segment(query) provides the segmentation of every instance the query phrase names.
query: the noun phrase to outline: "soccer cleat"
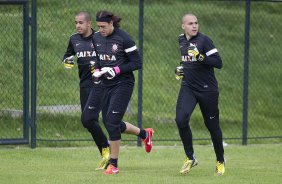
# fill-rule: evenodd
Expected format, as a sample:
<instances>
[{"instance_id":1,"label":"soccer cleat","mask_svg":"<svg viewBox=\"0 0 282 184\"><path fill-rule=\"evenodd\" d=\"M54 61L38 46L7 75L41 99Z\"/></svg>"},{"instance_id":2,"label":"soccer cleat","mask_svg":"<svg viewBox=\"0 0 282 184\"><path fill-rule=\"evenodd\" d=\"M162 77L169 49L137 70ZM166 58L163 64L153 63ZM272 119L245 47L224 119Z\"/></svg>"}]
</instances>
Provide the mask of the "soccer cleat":
<instances>
[{"instance_id":1,"label":"soccer cleat","mask_svg":"<svg viewBox=\"0 0 282 184\"><path fill-rule=\"evenodd\" d=\"M104 172L104 174L118 174L119 173L119 169L111 164L110 165L109 164L107 168Z\"/></svg>"},{"instance_id":2,"label":"soccer cleat","mask_svg":"<svg viewBox=\"0 0 282 184\"><path fill-rule=\"evenodd\" d=\"M217 161L216 164L215 175L220 176L224 174L225 170L225 162L223 161Z\"/></svg>"},{"instance_id":3,"label":"soccer cleat","mask_svg":"<svg viewBox=\"0 0 282 184\"><path fill-rule=\"evenodd\" d=\"M185 160L183 165L180 171L178 172L182 175L184 175L189 173L192 167L194 167L198 165L198 161L196 159L192 160L189 160L188 156Z\"/></svg>"},{"instance_id":4,"label":"soccer cleat","mask_svg":"<svg viewBox=\"0 0 282 184\"><path fill-rule=\"evenodd\" d=\"M152 144L152 139L154 131L152 128L146 128L145 130L147 134L147 136L144 140L143 138L143 144L144 142L145 149L147 153L150 153L153 145Z\"/></svg>"},{"instance_id":5,"label":"soccer cleat","mask_svg":"<svg viewBox=\"0 0 282 184\"><path fill-rule=\"evenodd\" d=\"M104 148L102 148L102 160L99 165L97 169L96 167L96 170L101 170L106 169L109 163L108 164L110 157L110 148L108 147Z\"/></svg>"}]
</instances>

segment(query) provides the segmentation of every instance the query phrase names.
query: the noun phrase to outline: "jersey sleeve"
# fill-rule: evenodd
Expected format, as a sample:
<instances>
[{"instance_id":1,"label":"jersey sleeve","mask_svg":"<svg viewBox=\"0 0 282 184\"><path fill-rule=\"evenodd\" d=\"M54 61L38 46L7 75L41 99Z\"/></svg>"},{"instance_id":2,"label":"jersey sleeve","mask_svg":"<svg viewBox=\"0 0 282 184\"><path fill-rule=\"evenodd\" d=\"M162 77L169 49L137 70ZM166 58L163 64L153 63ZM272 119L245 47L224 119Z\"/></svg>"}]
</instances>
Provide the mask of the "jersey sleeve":
<instances>
[{"instance_id":1,"label":"jersey sleeve","mask_svg":"<svg viewBox=\"0 0 282 184\"><path fill-rule=\"evenodd\" d=\"M211 39L207 37L205 37L205 44L204 42L205 50L205 59L203 61L204 64L214 67L219 69L222 68L222 61L217 49L214 45Z\"/></svg>"},{"instance_id":2,"label":"jersey sleeve","mask_svg":"<svg viewBox=\"0 0 282 184\"><path fill-rule=\"evenodd\" d=\"M63 60L68 57L74 55L75 55L75 53L73 45L71 41L71 39L69 39L69 43L68 44L67 49L63 57Z\"/></svg>"},{"instance_id":3,"label":"jersey sleeve","mask_svg":"<svg viewBox=\"0 0 282 184\"><path fill-rule=\"evenodd\" d=\"M119 66L121 74L122 73L124 73L140 69L142 68L142 63L140 55L136 45L134 41L128 36L126 36L123 41L124 47L124 52L125 52L127 57L128 57L129 62L123 63L123 64Z\"/></svg>"},{"instance_id":4,"label":"jersey sleeve","mask_svg":"<svg viewBox=\"0 0 282 184\"><path fill-rule=\"evenodd\" d=\"M178 64L182 65L183 63L182 58L182 54L181 50L182 44L184 38L184 34L180 34L178 37L179 48L180 54L180 63Z\"/></svg>"}]
</instances>

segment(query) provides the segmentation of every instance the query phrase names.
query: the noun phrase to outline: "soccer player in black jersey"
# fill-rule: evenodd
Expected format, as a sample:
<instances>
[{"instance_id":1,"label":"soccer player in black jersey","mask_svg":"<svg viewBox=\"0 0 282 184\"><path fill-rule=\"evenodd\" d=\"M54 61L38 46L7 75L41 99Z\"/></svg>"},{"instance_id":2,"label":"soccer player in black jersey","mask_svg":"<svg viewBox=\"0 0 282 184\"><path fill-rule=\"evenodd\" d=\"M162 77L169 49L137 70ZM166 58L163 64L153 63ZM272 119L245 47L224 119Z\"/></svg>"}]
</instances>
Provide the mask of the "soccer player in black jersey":
<instances>
[{"instance_id":1,"label":"soccer player in black jersey","mask_svg":"<svg viewBox=\"0 0 282 184\"><path fill-rule=\"evenodd\" d=\"M91 72L94 73L94 63L96 60L96 55L92 41L92 35L94 34L94 30L91 27L91 16L89 12L82 12L84 11L78 13L75 17L75 24L77 33L74 34L70 37L66 52L65 53L63 59L64 66L67 68L72 68L74 65L74 54L77 58L78 70L80 81L80 97L81 109L84 109L91 90L93 88L98 88L100 85L95 85L92 81L92 76ZM83 123L83 126L89 131L99 150L102 156L102 160L99 165L97 169L104 169L107 165L109 159L110 153L109 144L107 138L103 132L100 126L97 121L90 121L86 123Z\"/></svg>"},{"instance_id":2,"label":"soccer player in black jersey","mask_svg":"<svg viewBox=\"0 0 282 184\"><path fill-rule=\"evenodd\" d=\"M104 173L107 174L115 174L119 173L118 164L118 159L122 132L129 133L139 136L144 142L146 152L150 152L152 148L152 144L153 128L141 129L131 124L122 122L122 119L125 113L132 94L135 80L134 78L133 71L136 70L141 69L142 63L140 56L134 41L132 39L126 32L119 28L119 25L121 18L108 11L99 11L96 15L96 24L100 31L93 35L93 42L95 45L98 57L96 65L96 69L93 75L94 81L99 82L103 89L103 101L102 114L106 128L109 134L111 153L109 165ZM90 103L95 104L95 96Z\"/></svg>"},{"instance_id":3,"label":"soccer player in black jersey","mask_svg":"<svg viewBox=\"0 0 282 184\"><path fill-rule=\"evenodd\" d=\"M198 162L194 156L194 152L192 140L192 133L189 124L189 120L196 105L199 104L200 109L206 126L210 134L217 160L216 165L216 175L221 175L225 172L224 153L222 138L222 132L219 123L219 113L218 102L219 94L217 81L214 72L214 68L222 69L222 61L218 51L209 37L199 32L198 21L196 16L191 13L186 13L182 19L182 28L185 32L179 36L179 43L181 55L181 65L175 69L176 79L182 79L181 87L179 92L176 109L176 118L175 118L186 156L183 166L180 171L180 174L187 174L193 166L197 166Z\"/></svg>"}]
</instances>

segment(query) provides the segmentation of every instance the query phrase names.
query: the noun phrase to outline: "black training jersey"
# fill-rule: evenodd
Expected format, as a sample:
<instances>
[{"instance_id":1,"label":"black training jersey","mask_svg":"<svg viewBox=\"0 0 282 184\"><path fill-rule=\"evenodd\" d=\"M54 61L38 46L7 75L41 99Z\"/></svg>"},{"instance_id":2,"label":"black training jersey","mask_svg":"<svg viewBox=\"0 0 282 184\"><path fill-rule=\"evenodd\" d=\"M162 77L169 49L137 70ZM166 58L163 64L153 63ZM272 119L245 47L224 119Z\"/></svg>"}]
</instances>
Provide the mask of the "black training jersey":
<instances>
[{"instance_id":1,"label":"black training jersey","mask_svg":"<svg viewBox=\"0 0 282 184\"><path fill-rule=\"evenodd\" d=\"M74 34L70 37L68 46L63 58L64 59L72 55L76 55L77 59L78 70L80 81L80 87L89 87L93 86L92 77L90 70L90 61L96 61L96 55L92 41L92 37L94 33L94 29L93 32L89 37L85 37L85 38L81 35L77 33Z\"/></svg>"},{"instance_id":2,"label":"black training jersey","mask_svg":"<svg viewBox=\"0 0 282 184\"><path fill-rule=\"evenodd\" d=\"M124 31L118 28L115 28L112 34L104 38L99 32L94 33L93 37L93 41L95 45L98 56L96 68L111 67L119 66L120 70L120 74L112 79L108 79L104 77L101 78L101 85L113 85L118 83L122 81L130 81L134 82L134 78L133 71L142 68L142 62L137 48L135 43L130 36Z\"/></svg>"},{"instance_id":3,"label":"black training jersey","mask_svg":"<svg viewBox=\"0 0 282 184\"><path fill-rule=\"evenodd\" d=\"M185 85L186 84L193 89L199 91L217 91L218 89L217 81L214 74L214 67L220 69L222 66L222 61L219 54L212 41L209 37L199 32L197 35L188 40L184 34L179 35L179 43L181 55L181 60L183 64L184 72L184 77L182 81ZM195 60L193 57L192 61L188 61L188 46L192 46L196 46L196 47L200 53L204 55L204 60L200 62Z\"/></svg>"}]
</instances>

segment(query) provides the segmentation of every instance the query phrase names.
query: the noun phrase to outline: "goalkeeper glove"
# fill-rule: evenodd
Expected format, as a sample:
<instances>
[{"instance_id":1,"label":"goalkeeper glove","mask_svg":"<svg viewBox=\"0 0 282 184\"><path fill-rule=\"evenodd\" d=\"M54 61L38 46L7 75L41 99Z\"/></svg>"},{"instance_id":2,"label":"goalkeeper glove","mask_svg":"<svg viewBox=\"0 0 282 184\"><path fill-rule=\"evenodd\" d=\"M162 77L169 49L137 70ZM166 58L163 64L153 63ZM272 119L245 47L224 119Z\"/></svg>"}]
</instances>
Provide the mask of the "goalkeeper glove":
<instances>
[{"instance_id":1,"label":"goalkeeper glove","mask_svg":"<svg viewBox=\"0 0 282 184\"><path fill-rule=\"evenodd\" d=\"M95 61L90 61L89 69L91 74L92 76L95 71Z\"/></svg>"},{"instance_id":2,"label":"goalkeeper glove","mask_svg":"<svg viewBox=\"0 0 282 184\"><path fill-rule=\"evenodd\" d=\"M70 69L74 67L74 56L70 56L66 58L63 60L64 67L67 69Z\"/></svg>"},{"instance_id":3,"label":"goalkeeper glove","mask_svg":"<svg viewBox=\"0 0 282 184\"><path fill-rule=\"evenodd\" d=\"M200 54L198 50L195 46L190 46L189 45L188 50L189 61L203 61L204 59L204 55Z\"/></svg>"},{"instance_id":4,"label":"goalkeeper glove","mask_svg":"<svg viewBox=\"0 0 282 184\"><path fill-rule=\"evenodd\" d=\"M104 72L99 70L101 69L95 69L93 74L92 75L92 79L95 84L99 84L101 82L100 77L106 72L102 73Z\"/></svg>"},{"instance_id":5,"label":"goalkeeper glove","mask_svg":"<svg viewBox=\"0 0 282 184\"><path fill-rule=\"evenodd\" d=\"M175 73L175 78L178 80L182 79L184 76L183 66L182 65L177 67L176 66Z\"/></svg>"},{"instance_id":6,"label":"goalkeeper glove","mask_svg":"<svg viewBox=\"0 0 282 184\"><path fill-rule=\"evenodd\" d=\"M110 80L111 79L112 79L118 75L120 74L120 68L117 66L112 68L110 67L104 67L100 70L105 71L104 76L105 77Z\"/></svg>"}]
</instances>

